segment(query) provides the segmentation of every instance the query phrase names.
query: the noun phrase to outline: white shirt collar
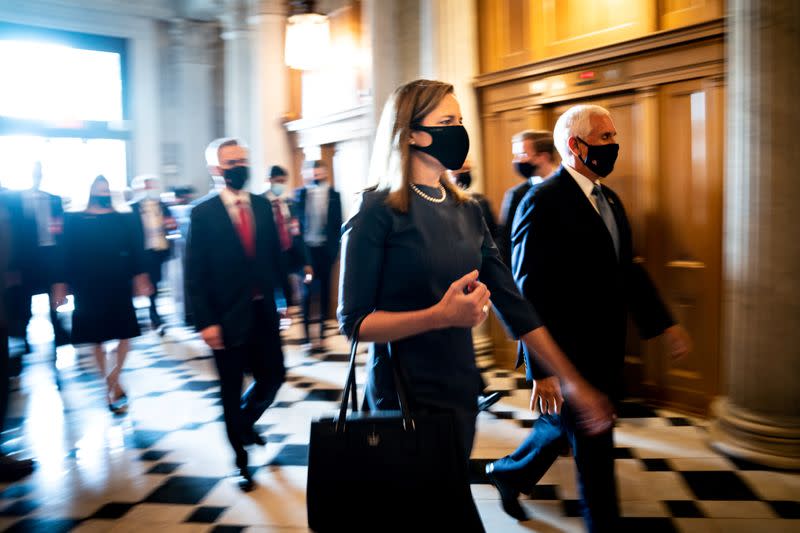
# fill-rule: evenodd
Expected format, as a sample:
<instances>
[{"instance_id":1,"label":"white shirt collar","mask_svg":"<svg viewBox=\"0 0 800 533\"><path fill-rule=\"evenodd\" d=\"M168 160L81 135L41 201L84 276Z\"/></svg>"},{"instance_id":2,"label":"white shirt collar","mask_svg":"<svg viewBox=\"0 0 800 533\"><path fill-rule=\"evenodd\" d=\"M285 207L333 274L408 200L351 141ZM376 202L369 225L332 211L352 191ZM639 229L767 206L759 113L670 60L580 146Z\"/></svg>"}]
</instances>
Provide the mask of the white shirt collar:
<instances>
[{"instance_id":1,"label":"white shirt collar","mask_svg":"<svg viewBox=\"0 0 800 533\"><path fill-rule=\"evenodd\" d=\"M250 205L250 193L244 189L239 191L234 191L228 187L224 187L220 192L220 197L227 208L234 205L240 201L246 204Z\"/></svg>"},{"instance_id":2,"label":"white shirt collar","mask_svg":"<svg viewBox=\"0 0 800 533\"><path fill-rule=\"evenodd\" d=\"M592 180L582 174L575 169L565 164L563 166L576 182L584 193L587 198L591 201L591 195L594 188L595 184Z\"/></svg>"}]
</instances>

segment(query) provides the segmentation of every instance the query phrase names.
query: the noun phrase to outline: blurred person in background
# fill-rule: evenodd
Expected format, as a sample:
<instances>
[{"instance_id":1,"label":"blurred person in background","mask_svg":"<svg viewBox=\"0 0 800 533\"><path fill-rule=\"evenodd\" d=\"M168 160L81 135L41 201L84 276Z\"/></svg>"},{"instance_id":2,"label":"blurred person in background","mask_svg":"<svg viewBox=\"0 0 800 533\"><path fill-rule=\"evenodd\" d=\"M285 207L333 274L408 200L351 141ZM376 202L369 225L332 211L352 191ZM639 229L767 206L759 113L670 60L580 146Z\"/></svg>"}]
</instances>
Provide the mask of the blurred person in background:
<instances>
[{"instance_id":1,"label":"blurred person in background","mask_svg":"<svg viewBox=\"0 0 800 533\"><path fill-rule=\"evenodd\" d=\"M295 206L287 187L288 175L282 167L274 165L270 170L265 181L267 188L265 196L272 206L276 226L281 243L281 247L289 273L300 273L305 284L310 284L313 278L313 270L309 253L304 241L299 222L295 213ZM290 302L287 302L287 306L299 303L303 295L293 292Z\"/></svg>"},{"instance_id":2,"label":"blurred person in background","mask_svg":"<svg viewBox=\"0 0 800 533\"><path fill-rule=\"evenodd\" d=\"M171 242L168 238L169 234L177 229L177 223L169 208L160 198L161 184L159 178L153 175L137 176L132 182L132 187L134 191L134 200L130 205L136 221L140 223L136 226L141 232L144 245L144 258L148 275L154 289L150 297L149 315L152 329L163 335L164 331L163 321L158 312L157 303L158 285L162 279L163 265L171 257Z\"/></svg>"},{"instance_id":3,"label":"blurred person in background","mask_svg":"<svg viewBox=\"0 0 800 533\"><path fill-rule=\"evenodd\" d=\"M0 435L3 434L9 404L10 388L10 367L9 352L8 315L5 303L6 289L9 282L18 283L18 278L12 281L8 276L13 248L9 213L7 204L9 197L6 191L1 191L0 196ZM0 482L14 482L31 474L36 467L31 459L19 460L8 456L0 448Z\"/></svg>"},{"instance_id":4,"label":"blurred person in background","mask_svg":"<svg viewBox=\"0 0 800 533\"><path fill-rule=\"evenodd\" d=\"M72 341L74 345L91 343L99 371L106 381L108 408L116 414L124 413L127 409L127 396L120 383L120 376L129 349L130 339L141 335L132 299L134 295L150 296L153 291L147 272L144 256L144 248L136 221L130 213L121 213L113 208L109 184L105 177L99 175L91 185L88 207L83 211L69 214L65 220L61 267L58 277L59 282L53 287L54 305L63 305L68 291L74 295L74 309L72 317ZM114 353L113 365L109 370L104 342L118 340Z\"/></svg>"},{"instance_id":5,"label":"blurred person in background","mask_svg":"<svg viewBox=\"0 0 800 533\"><path fill-rule=\"evenodd\" d=\"M63 231L64 215L61 197L40 190L43 177L41 162L36 162L33 171L33 187L21 193L19 206L12 221L12 229L16 254L15 269L20 275L20 292L11 311L17 319L18 328L25 343L26 353L30 352L30 345L27 335L27 327L32 315L32 297L39 294L49 294L50 288L54 281L54 273L53 268L57 261ZM55 307L51 305L49 313L54 332L54 342L56 347L69 343L69 335L60 320Z\"/></svg>"},{"instance_id":6,"label":"blurred person in background","mask_svg":"<svg viewBox=\"0 0 800 533\"><path fill-rule=\"evenodd\" d=\"M505 194L502 202L499 222L500 230L500 237L498 241L498 247L505 263L511 266L511 230L518 205L530 188L540 183L549 176L557 169L559 160L555 149L551 132L547 131L524 130L512 136L513 165L516 173L523 181L518 185L508 190Z\"/></svg>"},{"instance_id":7,"label":"blurred person in background","mask_svg":"<svg viewBox=\"0 0 800 533\"><path fill-rule=\"evenodd\" d=\"M315 321L312 317L312 301L316 295L318 304L319 341L313 348L317 350L323 350L325 323L328 317L330 306L332 268L337 260L339 254L342 219L342 210L340 194L331 187L328 165L322 161L307 161L304 166L303 173L305 185L296 191L296 212L300 222L300 230L308 250L313 271L313 281L307 285L303 300L303 310L306 344L311 343L311 324Z\"/></svg>"},{"instance_id":8,"label":"blurred person in background","mask_svg":"<svg viewBox=\"0 0 800 533\"><path fill-rule=\"evenodd\" d=\"M478 204L481 208L485 222L493 239L497 240L498 234L498 227L496 219L488 200L483 194L469 190L472 183L471 163L467 161L461 169L450 172L451 181L462 190L467 192Z\"/></svg>"}]
</instances>

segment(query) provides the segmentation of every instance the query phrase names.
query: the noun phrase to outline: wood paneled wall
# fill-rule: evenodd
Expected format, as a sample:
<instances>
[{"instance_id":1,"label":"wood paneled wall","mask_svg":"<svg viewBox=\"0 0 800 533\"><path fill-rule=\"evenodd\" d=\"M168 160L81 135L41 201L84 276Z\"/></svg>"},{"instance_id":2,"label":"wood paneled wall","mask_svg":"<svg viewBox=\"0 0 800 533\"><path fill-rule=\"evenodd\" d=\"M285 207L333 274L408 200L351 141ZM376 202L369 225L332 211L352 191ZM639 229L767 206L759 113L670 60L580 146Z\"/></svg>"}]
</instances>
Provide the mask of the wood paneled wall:
<instances>
[{"instance_id":1,"label":"wood paneled wall","mask_svg":"<svg viewBox=\"0 0 800 533\"><path fill-rule=\"evenodd\" d=\"M723 15L723 0L479 0L480 62L482 73L500 71L551 58L584 51L645 36L659 31L679 28L719 18Z\"/></svg>"},{"instance_id":2,"label":"wood paneled wall","mask_svg":"<svg viewBox=\"0 0 800 533\"><path fill-rule=\"evenodd\" d=\"M487 197L497 210L505 192L519 182L512 169L511 136L524 128L551 129L562 112L576 103L596 103L609 109L614 119L621 148L618 163L606 183L619 193L632 223L636 258L650 273L677 319L688 328L696 347L687 361L671 363L661 341L640 342L632 323L626 349L626 379L628 393L687 410L703 413L720 386L720 329L724 103L724 25L719 17L722 2L585 2L485 0L480 6L495 6L484 26L503 20L521 29L493 42L483 54L495 53L491 61L507 70L485 73L476 80L481 102ZM539 33L554 36L546 46L511 15L514 8L527 16L549 8L553 29ZM508 340L498 322L491 322L495 359L500 366L510 368L515 360L516 344ZM680 26L622 43L608 44L647 19L653 22L635 31L664 27L667 23ZM600 48L536 62L529 59L539 52L562 54L573 46L575 50L601 42L607 43ZM614 19L615 12L596 9L603 21L578 21L590 4L626 11ZM693 24L716 15L716 20ZM603 23L616 30L603 31ZM576 18L571 23L558 17ZM638 9L639 17L629 16ZM632 9L621 10L620 3Z\"/></svg>"}]
</instances>

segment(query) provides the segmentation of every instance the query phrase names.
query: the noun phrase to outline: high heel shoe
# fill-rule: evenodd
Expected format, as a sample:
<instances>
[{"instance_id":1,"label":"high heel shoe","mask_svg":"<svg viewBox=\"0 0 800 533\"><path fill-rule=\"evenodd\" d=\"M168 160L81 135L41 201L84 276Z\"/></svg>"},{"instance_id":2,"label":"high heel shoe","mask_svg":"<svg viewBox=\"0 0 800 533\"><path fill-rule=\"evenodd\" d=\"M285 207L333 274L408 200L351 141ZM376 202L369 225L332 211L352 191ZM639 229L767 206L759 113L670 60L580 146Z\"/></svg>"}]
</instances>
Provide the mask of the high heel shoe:
<instances>
[{"instance_id":1,"label":"high heel shoe","mask_svg":"<svg viewBox=\"0 0 800 533\"><path fill-rule=\"evenodd\" d=\"M128 409L128 398L124 392L115 399L116 400L109 401L108 406L110 411L116 415L125 414Z\"/></svg>"}]
</instances>

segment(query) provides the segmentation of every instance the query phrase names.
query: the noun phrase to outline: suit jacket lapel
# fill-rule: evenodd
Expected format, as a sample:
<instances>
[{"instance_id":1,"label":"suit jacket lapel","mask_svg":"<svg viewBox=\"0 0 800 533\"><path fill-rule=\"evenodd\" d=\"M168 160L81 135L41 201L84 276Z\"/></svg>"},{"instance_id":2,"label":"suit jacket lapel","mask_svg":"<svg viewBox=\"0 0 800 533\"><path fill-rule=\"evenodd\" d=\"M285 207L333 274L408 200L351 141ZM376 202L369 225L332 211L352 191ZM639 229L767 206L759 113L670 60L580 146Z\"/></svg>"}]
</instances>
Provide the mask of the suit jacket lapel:
<instances>
[{"instance_id":1,"label":"suit jacket lapel","mask_svg":"<svg viewBox=\"0 0 800 533\"><path fill-rule=\"evenodd\" d=\"M549 179L557 179L562 182L565 190L567 191L576 207L577 213L584 219L582 223L584 223L596 233L606 240L608 247L612 254L616 257L616 253L611 235L603 220L574 178L570 175L568 171L562 167L561 172ZM615 214L615 219L618 221L617 211L612 208Z\"/></svg>"},{"instance_id":2,"label":"suit jacket lapel","mask_svg":"<svg viewBox=\"0 0 800 533\"><path fill-rule=\"evenodd\" d=\"M216 217L220 222L220 229L228 235L224 235L225 240L234 240L237 248L244 256L246 253L238 231L233 222L227 208L220 195L218 195L210 201L215 202Z\"/></svg>"}]
</instances>

